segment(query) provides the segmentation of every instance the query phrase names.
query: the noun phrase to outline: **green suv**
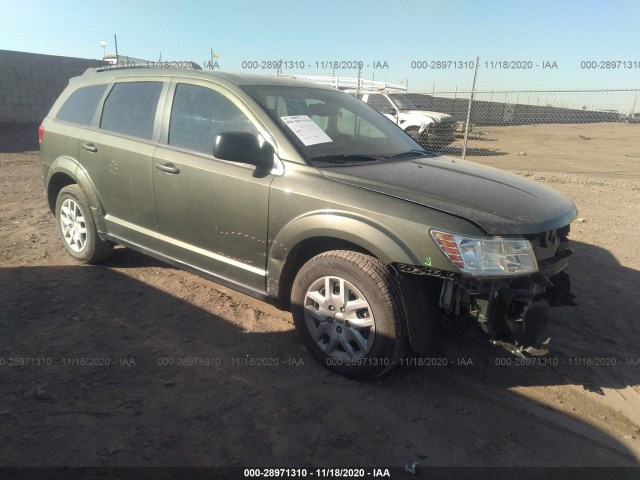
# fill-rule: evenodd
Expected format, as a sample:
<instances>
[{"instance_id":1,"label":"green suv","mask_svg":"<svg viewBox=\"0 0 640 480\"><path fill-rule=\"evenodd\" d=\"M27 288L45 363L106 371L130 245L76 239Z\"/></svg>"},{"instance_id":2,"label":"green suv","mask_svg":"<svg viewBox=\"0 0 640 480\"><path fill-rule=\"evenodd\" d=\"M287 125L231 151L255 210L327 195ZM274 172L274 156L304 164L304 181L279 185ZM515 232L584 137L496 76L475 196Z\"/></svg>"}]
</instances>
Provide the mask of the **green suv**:
<instances>
[{"instance_id":1,"label":"green suv","mask_svg":"<svg viewBox=\"0 0 640 480\"><path fill-rule=\"evenodd\" d=\"M570 222L576 217L575 204L550 188L508 173L426 151L407 134L368 105L344 92L276 77L172 69L118 68L89 70L71 81L39 128L45 194L66 250L79 262L96 263L106 259L118 243L290 309L298 331L312 355L326 367L351 377L375 379L413 352L429 356L438 322L472 317L493 343L503 345L518 355L546 353L547 306L571 303L567 240Z\"/></svg>"}]
</instances>

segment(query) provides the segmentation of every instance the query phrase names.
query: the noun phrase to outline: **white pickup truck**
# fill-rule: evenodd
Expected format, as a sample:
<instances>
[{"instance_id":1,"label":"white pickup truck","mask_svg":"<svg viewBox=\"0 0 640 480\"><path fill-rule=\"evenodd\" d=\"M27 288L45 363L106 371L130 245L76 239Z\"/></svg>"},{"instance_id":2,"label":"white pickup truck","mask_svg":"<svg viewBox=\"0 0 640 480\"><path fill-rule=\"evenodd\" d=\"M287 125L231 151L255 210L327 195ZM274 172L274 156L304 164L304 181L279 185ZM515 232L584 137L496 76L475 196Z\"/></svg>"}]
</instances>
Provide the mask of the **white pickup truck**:
<instances>
[{"instance_id":1,"label":"white pickup truck","mask_svg":"<svg viewBox=\"0 0 640 480\"><path fill-rule=\"evenodd\" d=\"M358 97L395 123L419 143L427 148L438 149L450 144L455 140L455 129L456 123L453 117L448 114L424 110L420 103L424 95L405 93L385 93L361 92Z\"/></svg>"},{"instance_id":2,"label":"white pickup truck","mask_svg":"<svg viewBox=\"0 0 640 480\"><path fill-rule=\"evenodd\" d=\"M451 115L427 110L423 106L431 96L415 93L406 93L407 86L360 78L348 77L315 76L292 74L283 74L289 77L308 82L316 83L332 87L354 95L384 115L396 124L425 148L436 150L452 143L455 139L456 122Z\"/></svg>"},{"instance_id":3,"label":"white pickup truck","mask_svg":"<svg viewBox=\"0 0 640 480\"><path fill-rule=\"evenodd\" d=\"M625 120L626 123L640 123L640 113L632 113L632 114L626 117Z\"/></svg>"}]
</instances>

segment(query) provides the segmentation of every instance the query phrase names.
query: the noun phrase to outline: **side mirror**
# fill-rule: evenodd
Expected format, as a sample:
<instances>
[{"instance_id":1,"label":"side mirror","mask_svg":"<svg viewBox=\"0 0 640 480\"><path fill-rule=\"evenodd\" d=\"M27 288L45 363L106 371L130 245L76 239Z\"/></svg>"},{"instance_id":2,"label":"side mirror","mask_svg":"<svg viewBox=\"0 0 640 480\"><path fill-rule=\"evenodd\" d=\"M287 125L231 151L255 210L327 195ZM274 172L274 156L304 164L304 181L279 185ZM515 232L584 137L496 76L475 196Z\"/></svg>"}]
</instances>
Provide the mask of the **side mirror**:
<instances>
[{"instance_id":1,"label":"side mirror","mask_svg":"<svg viewBox=\"0 0 640 480\"><path fill-rule=\"evenodd\" d=\"M273 156L274 152L273 147L265 141L261 146L259 138L255 135L247 132L225 132L217 135L214 138L213 156L219 159L249 164L256 166L256 170L263 171L273 169Z\"/></svg>"},{"instance_id":2,"label":"side mirror","mask_svg":"<svg viewBox=\"0 0 640 480\"><path fill-rule=\"evenodd\" d=\"M391 107L386 107L383 109L383 113L385 114L389 114L395 116L396 116L398 112L397 111L395 108Z\"/></svg>"}]
</instances>

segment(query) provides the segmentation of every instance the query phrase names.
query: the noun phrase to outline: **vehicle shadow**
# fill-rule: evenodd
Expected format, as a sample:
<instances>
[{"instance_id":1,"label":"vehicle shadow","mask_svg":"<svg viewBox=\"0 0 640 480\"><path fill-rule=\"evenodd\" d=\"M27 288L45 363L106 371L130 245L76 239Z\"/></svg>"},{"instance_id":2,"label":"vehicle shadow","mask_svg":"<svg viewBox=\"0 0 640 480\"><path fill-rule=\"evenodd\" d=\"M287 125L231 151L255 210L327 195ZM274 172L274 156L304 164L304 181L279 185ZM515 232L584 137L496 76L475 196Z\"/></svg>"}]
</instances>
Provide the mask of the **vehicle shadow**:
<instances>
[{"instance_id":1,"label":"vehicle shadow","mask_svg":"<svg viewBox=\"0 0 640 480\"><path fill-rule=\"evenodd\" d=\"M178 291L179 281L170 276L160 275L153 286L107 267L60 266L0 268L0 301L5 307L0 313L0 418L4 430L0 451L4 466L386 466L402 468L415 459L421 466L633 466L638 462L626 443L585 421L509 389L515 383L487 383L483 376L499 369L491 366L420 369L404 367L379 381L364 383L337 376L314 363L298 341L288 317L239 293L229 295L194 278L193 287ZM567 379L548 375L546 385L560 385ZM529 371L520 370L520 384L529 382Z\"/></svg>"},{"instance_id":2,"label":"vehicle shadow","mask_svg":"<svg viewBox=\"0 0 640 480\"><path fill-rule=\"evenodd\" d=\"M165 269L178 270L178 269L169 264L150 256L122 246L116 246L113 253L102 265L109 268L118 268L129 269L145 267L156 267Z\"/></svg>"},{"instance_id":3,"label":"vehicle shadow","mask_svg":"<svg viewBox=\"0 0 640 480\"><path fill-rule=\"evenodd\" d=\"M12 124L0 123L0 153L19 153L39 150L38 133L38 124Z\"/></svg>"},{"instance_id":4,"label":"vehicle shadow","mask_svg":"<svg viewBox=\"0 0 640 480\"><path fill-rule=\"evenodd\" d=\"M0 303L6 307L0 313L0 419L3 425L3 440L0 444L0 457L4 466L76 466L233 465L233 459L243 456L247 435L263 435L275 429L274 422L290 399L277 394L263 378L267 370L272 380L277 373L312 378L321 373L308 362L297 368L300 357L291 328L269 325L276 333L246 334L262 317L253 309L237 310L237 299L218 293L203 310L190 302L206 303L212 291L187 287L174 295L181 283L163 274L159 289L105 266L0 267ZM134 255L114 255L113 267L151 265ZM262 364L251 364L256 357ZM265 451L263 459L271 458Z\"/></svg>"}]
</instances>

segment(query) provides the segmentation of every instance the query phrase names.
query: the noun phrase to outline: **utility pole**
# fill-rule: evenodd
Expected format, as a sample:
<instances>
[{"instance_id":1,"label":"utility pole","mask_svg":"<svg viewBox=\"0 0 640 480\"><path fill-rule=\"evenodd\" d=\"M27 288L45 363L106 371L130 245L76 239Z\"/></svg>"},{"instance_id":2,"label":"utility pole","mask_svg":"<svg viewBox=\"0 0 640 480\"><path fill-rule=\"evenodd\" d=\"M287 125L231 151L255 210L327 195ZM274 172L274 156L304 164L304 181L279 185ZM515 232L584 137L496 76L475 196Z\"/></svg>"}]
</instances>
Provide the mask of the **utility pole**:
<instances>
[{"instance_id":1,"label":"utility pole","mask_svg":"<svg viewBox=\"0 0 640 480\"><path fill-rule=\"evenodd\" d=\"M475 90L476 81L479 62L479 57L478 55L475 68L473 81L472 88L469 101L466 121L464 139L462 155L462 159L464 160L466 156L469 126L470 122L470 118L472 106Z\"/></svg>"},{"instance_id":2,"label":"utility pole","mask_svg":"<svg viewBox=\"0 0 640 480\"><path fill-rule=\"evenodd\" d=\"M116 63L120 62L119 61L118 46L117 40L117 36L115 33L114 35L115 50L116 56Z\"/></svg>"}]
</instances>

